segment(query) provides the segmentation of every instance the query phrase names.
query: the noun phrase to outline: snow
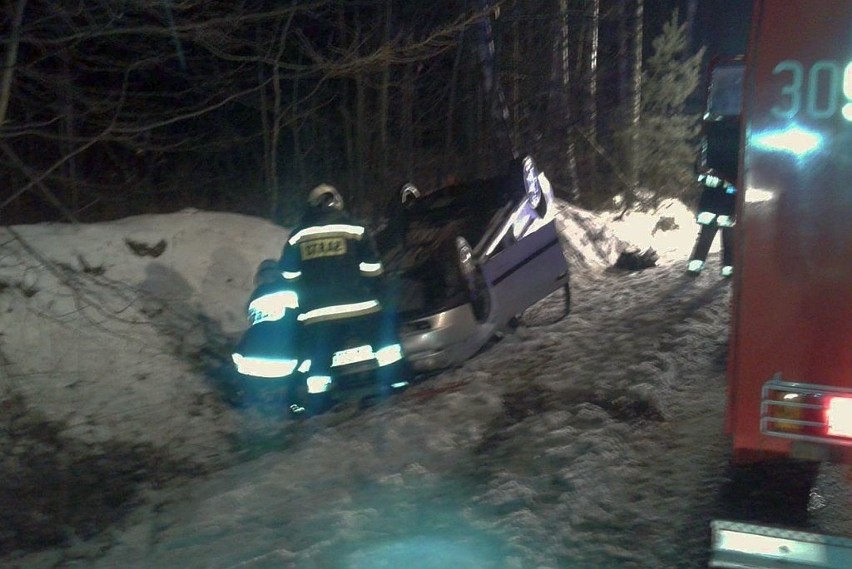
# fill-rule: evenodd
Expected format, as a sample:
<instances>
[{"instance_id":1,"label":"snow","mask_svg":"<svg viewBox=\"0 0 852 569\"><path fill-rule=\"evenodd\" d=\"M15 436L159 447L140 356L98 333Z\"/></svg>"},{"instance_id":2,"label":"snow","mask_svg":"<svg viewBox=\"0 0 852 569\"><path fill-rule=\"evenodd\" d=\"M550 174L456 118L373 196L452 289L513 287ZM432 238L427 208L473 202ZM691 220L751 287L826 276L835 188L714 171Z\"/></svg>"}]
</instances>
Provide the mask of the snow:
<instances>
[{"instance_id":1,"label":"snow","mask_svg":"<svg viewBox=\"0 0 852 569\"><path fill-rule=\"evenodd\" d=\"M706 559L708 521L719 512L717 494L725 475L727 441L722 432L729 281L719 278L715 255L699 278L686 277L683 268L696 232L690 212L673 201L650 214L596 215L561 203L558 218L572 267L572 313L562 319L561 290L525 312L520 327L460 367L422 380L395 398L364 410L350 404L309 420L294 421L229 407L217 394L215 378L245 324L244 307L257 263L279 254L288 230L249 216L198 211L142 216L91 225L46 224L0 228L0 350L5 488L0 490L0 551L9 567L261 568L494 567L700 567ZM631 273L611 268L619 252L653 247L661 255L657 267ZM849 520L849 508L825 498L818 502L816 520ZM59 488L62 498L50 498L48 488ZM118 498L96 499L97 490Z\"/></svg>"}]
</instances>

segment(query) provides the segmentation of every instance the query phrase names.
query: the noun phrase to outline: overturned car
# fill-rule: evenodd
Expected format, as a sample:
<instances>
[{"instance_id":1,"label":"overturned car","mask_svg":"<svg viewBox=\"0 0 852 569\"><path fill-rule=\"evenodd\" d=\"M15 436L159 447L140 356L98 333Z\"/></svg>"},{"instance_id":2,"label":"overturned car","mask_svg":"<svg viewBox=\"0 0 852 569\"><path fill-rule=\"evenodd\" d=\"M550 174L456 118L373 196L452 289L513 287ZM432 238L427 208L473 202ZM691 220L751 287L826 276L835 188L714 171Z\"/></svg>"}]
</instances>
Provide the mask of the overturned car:
<instances>
[{"instance_id":1,"label":"overturned car","mask_svg":"<svg viewBox=\"0 0 852 569\"><path fill-rule=\"evenodd\" d=\"M569 270L556 225L554 196L547 177L538 171L532 157L511 161L509 171L498 176L455 184L424 194L409 186L403 188L398 209L375 239L391 282L400 324L399 332L405 356L412 369L418 372L432 371L457 365L472 356L527 308L559 289L565 290L566 312L570 303Z\"/></svg>"}]
</instances>

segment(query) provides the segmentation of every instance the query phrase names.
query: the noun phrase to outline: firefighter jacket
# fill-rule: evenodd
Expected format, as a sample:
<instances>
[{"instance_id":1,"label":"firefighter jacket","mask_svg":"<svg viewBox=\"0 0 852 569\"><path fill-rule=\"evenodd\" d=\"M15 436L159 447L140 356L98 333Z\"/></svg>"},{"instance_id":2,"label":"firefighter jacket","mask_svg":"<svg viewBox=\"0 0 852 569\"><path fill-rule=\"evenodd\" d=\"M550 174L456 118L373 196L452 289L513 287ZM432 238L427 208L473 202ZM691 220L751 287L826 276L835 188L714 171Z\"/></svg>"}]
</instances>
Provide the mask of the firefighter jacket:
<instances>
[{"instance_id":1,"label":"firefighter jacket","mask_svg":"<svg viewBox=\"0 0 852 569\"><path fill-rule=\"evenodd\" d=\"M735 214L736 197L736 193L733 186L721 181L717 187L712 187L706 183L703 187L698 206L698 213L706 212L721 216L726 216L733 218Z\"/></svg>"},{"instance_id":2,"label":"firefighter jacket","mask_svg":"<svg viewBox=\"0 0 852 569\"><path fill-rule=\"evenodd\" d=\"M380 276L383 272L382 264L376 251L371 233L344 212L326 212L307 215L303 221L293 229L285 246L279 263L284 279L290 283L297 296L297 320L306 325L361 316L378 312L382 309L380 299L381 287Z\"/></svg>"}]
</instances>

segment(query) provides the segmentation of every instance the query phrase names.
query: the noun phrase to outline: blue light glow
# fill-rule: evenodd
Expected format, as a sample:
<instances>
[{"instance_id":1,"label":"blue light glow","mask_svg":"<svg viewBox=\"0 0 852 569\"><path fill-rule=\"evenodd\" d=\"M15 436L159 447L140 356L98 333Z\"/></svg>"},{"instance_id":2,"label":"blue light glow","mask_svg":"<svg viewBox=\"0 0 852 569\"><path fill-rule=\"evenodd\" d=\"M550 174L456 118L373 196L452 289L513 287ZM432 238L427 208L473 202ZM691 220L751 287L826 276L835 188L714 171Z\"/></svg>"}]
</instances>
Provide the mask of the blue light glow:
<instances>
[{"instance_id":1,"label":"blue light glow","mask_svg":"<svg viewBox=\"0 0 852 569\"><path fill-rule=\"evenodd\" d=\"M823 139L821 135L815 132L804 129L795 125L792 125L784 129L764 132L753 137L752 142L754 146L763 150L791 153L796 156L803 156L820 149L823 143Z\"/></svg>"},{"instance_id":2,"label":"blue light glow","mask_svg":"<svg viewBox=\"0 0 852 569\"><path fill-rule=\"evenodd\" d=\"M433 536L416 536L409 538L364 548L356 554L348 556L344 566L350 569L374 569L380 567L392 567L426 569L480 569L484 567L499 567L508 566L498 547L485 543L461 539L455 540L448 538Z\"/></svg>"}]
</instances>

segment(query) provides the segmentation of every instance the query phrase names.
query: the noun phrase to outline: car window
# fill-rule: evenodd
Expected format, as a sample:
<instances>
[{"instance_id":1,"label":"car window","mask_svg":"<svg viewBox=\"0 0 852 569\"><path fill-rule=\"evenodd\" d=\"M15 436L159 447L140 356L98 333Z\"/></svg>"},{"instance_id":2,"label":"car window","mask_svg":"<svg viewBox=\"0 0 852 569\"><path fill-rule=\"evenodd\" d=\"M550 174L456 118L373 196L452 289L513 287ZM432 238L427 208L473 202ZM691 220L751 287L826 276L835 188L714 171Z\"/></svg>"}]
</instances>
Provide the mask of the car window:
<instances>
[{"instance_id":1,"label":"car window","mask_svg":"<svg viewBox=\"0 0 852 569\"><path fill-rule=\"evenodd\" d=\"M708 104L707 113L710 118L717 117L737 117L741 112L744 68L743 64L719 66L713 70L708 97Z\"/></svg>"}]
</instances>

